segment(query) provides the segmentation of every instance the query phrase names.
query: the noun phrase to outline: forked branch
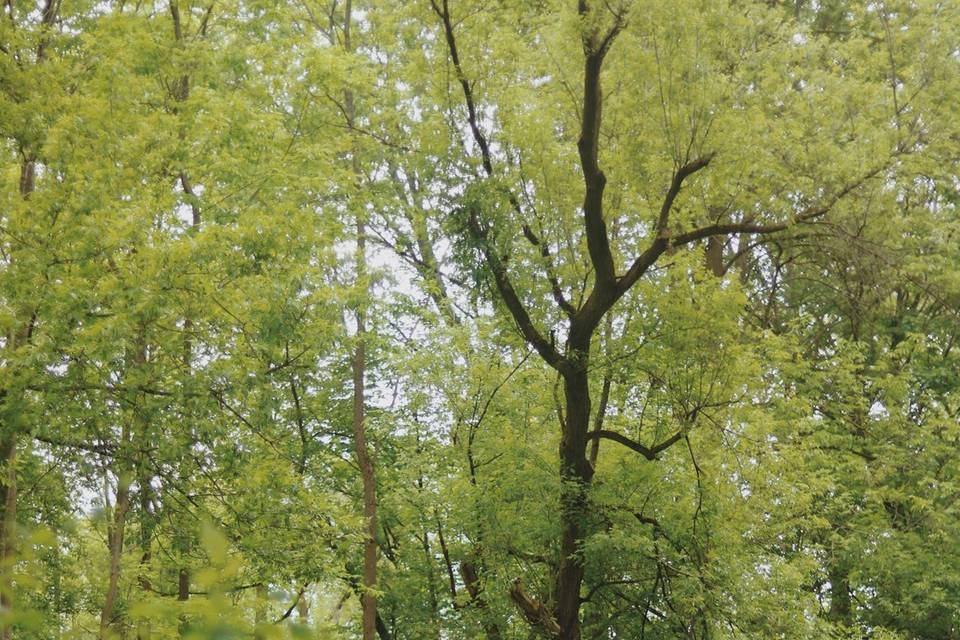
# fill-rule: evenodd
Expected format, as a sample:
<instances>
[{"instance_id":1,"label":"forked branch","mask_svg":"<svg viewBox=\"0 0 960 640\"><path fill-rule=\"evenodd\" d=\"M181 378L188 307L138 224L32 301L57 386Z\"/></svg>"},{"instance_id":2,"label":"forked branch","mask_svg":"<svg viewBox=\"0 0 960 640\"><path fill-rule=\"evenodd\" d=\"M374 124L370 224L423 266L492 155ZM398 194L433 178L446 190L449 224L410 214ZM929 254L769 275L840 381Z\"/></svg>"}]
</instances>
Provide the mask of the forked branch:
<instances>
[{"instance_id":1,"label":"forked branch","mask_svg":"<svg viewBox=\"0 0 960 640\"><path fill-rule=\"evenodd\" d=\"M547 340L535 325L512 283L503 261L490 244L488 230L481 221L477 207L473 206L468 212L468 228L470 234L479 246L484 259L494 278L496 288L524 338L552 368L560 370L566 369L566 362L553 343ZM467 79L463 69L447 0L431 0L431 8L441 20L450 58L462 90L467 110L468 123L474 140L480 151L482 165L487 176L493 176L493 166L489 142L479 125L478 112L471 84ZM510 194L511 204L518 209L519 205L514 196ZM560 290L558 281L554 287L554 296Z\"/></svg>"},{"instance_id":2,"label":"forked branch","mask_svg":"<svg viewBox=\"0 0 960 640\"><path fill-rule=\"evenodd\" d=\"M658 454L664 451L683 438L685 432L679 431L663 441L651 447L647 447L619 433L606 430L596 430L589 432L588 436L588 440L598 438L608 439L617 442L638 453L647 459L653 461L657 459Z\"/></svg>"}]
</instances>

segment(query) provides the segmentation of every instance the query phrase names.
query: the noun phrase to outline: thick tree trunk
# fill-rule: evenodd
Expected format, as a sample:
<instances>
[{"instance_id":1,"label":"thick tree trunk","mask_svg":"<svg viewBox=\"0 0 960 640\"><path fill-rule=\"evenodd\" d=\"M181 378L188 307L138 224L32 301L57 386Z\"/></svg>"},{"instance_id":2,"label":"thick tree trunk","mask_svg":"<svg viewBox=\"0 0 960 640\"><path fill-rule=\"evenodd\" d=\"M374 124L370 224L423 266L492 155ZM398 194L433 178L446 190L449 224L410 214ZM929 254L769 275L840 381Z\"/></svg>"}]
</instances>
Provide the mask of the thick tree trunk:
<instances>
[{"instance_id":1,"label":"thick tree trunk","mask_svg":"<svg viewBox=\"0 0 960 640\"><path fill-rule=\"evenodd\" d=\"M560 446L561 504L561 559L556 578L556 599L554 616L560 627L560 639L565 640L580 640L580 591L584 575L584 568L578 554L584 533L584 524L587 508L587 494L593 475L593 469L587 459L587 437L590 421L591 404L587 372L588 344L582 348L570 350L580 355L573 369L565 375L564 385L565 395L565 415Z\"/></svg>"}]
</instances>

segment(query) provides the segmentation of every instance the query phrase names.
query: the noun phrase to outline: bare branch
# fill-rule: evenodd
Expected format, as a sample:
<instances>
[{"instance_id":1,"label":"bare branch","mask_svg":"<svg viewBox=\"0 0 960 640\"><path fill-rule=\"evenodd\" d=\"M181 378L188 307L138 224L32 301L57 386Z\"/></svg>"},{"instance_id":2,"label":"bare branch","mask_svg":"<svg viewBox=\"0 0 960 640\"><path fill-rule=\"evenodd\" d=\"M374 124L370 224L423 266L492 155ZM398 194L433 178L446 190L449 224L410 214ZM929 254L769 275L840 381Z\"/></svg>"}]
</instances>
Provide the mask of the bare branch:
<instances>
[{"instance_id":1,"label":"bare branch","mask_svg":"<svg viewBox=\"0 0 960 640\"><path fill-rule=\"evenodd\" d=\"M479 245L485 261L492 272L498 292L518 326L522 335L550 366L560 370L566 368L566 361L551 342L537 329L512 284L503 262L490 245L487 230L480 221L479 211L473 206L469 212L468 228L472 237ZM468 122L475 142L480 149L482 165L488 177L493 176L493 167L488 140L479 125L476 105L472 88L463 71L447 0L431 0L431 6L442 22L450 57L463 92L468 114ZM516 198L510 193L510 202L515 208L519 208Z\"/></svg>"},{"instance_id":2,"label":"bare branch","mask_svg":"<svg viewBox=\"0 0 960 640\"><path fill-rule=\"evenodd\" d=\"M679 194L685 179L709 165L714 155L712 153L687 163L676 170L667 193L662 204L656 227L656 235L652 243L632 264L629 270L617 283L617 289L620 296L631 288L636 282L671 244L668 230L669 216L676 198Z\"/></svg>"},{"instance_id":3,"label":"bare branch","mask_svg":"<svg viewBox=\"0 0 960 640\"><path fill-rule=\"evenodd\" d=\"M671 245L677 247L698 240L717 235L725 235L734 233L765 234L773 233L785 230L793 224L811 222L821 217L830 211L840 200L864 184L883 170L886 165L880 165L847 184L819 205L813 206L794 216L792 221L770 224L739 223L713 224L678 235L672 239Z\"/></svg>"},{"instance_id":4,"label":"bare branch","mask_svg":"<svg viewBox=\"0 0 960 640\"><path fill-rule=\"evenodd\" d=\"M568 316L572 318L576 310L565 297L554 267L551 254L549 248L533 231L529 225L523 225L522 230L524 235L527 239L534 247L538 248L541 256L545 260L548 278L553 296L558 305Z\"/></svg>"},{"instance_id":5,"label":"bare branch","mask_svg":"<svg viewBox=\"0 0 960 640\"><path fill-rule=\"evenodd\" d=\"M623 435L616 432L605 430L595 430L588 433L587 439L603 438L615 441L638 453L651 461L656 460L658 454L664 451L683 438L685 432L679 431L665 440L649 448Z\"/></svg>"}]
</instances>

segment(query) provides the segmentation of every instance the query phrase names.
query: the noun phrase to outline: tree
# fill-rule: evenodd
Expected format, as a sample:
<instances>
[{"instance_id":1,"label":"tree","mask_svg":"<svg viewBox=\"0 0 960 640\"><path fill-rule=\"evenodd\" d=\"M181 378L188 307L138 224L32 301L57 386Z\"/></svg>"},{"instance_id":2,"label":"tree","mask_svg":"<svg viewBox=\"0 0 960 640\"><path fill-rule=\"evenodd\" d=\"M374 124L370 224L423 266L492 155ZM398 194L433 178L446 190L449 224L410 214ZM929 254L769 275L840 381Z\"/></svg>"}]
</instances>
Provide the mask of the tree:
<instances>
[{"instance_id":1,"label":"tree","mask_svg":"<svg viewBox=\"0 0 960 640\"><path fill-rule=\"evenodd\" d=\"M483 264L497 301L509 314L523 338L562 379L564 399L560 410L560 558L549 608L515 588L515 600L528 620L561 638L580 638L582 588L585 572L584 541L589 535L589 490L596 472L586 453L590 440L611 439L651 461L671 446L683 442L703 406L687 402L686 415L674 415L681 427L656 442L642 443L618 432L592 427L592 390L601 386L591 364L594 339L605 318L623 298L642 306L644 300L628 300L633 289L666 255L714 238L730 238L746 245L762 237L817 222L878 179L897 180L900 159L925 144L920 103L903 104L867 63L875 54L868 46L862 75L852 69L864 43L852 37L843 52L827 54L827 42L810 42L808 51L826 61L830 55L849 58L841 70L827 66L798 67L796 39L809 37L784 28L780 11L756 6L718 6L704 12L689 6L671 9L672 14L579 2L575 12L550 6L524 17L518 7L491 11L495 18L478 17L467 45L460 39L465 26L475 15L438 0L430 4L464 108L453 110L453 138L468 131L478 175L465 166L453 204L459 232ZM572 187L562 174L551 184L537 178L570 158L562 144L575 145L583 182L579 223L567 222ZM561 92L574 74L555 60L572 58L571 40L580 43L582 88L573 115ZM606 100L602 91L605 64L618 64L619 84L635 90ZM829 103L845 99L857 122L853 127L819 120L829 114ZM736 151L737 138L752 131L770 141L757 158ZM790 81L764 74L772 59L792 70ZM912 125L889 128L890 113L899 119L905 109L914 109ZM603 161L620 171L609 194ZM638 115L661 112L659 127ZM512 240L522 235L529 245L524 252ZM629 241L611 243L611 228ZM531 263L546 275L531 281ZM559 23L565 27L547 33L541 25ZM781 154L777 149L792 143L803 145ZM618 45L632 54L613 59ZM484 94L498 98L485 106ZM647 177L637 185L629 175Z\"/></svg>"},{"instance_id":2,"label":"tree","mask_svg":"<svg viewBox=\"0 0 960 640\"><path fill-rule=\"evenodd\" d=\"M0 227L0 432L3 563L0 620L5 637L505 639L510 638L953 638L960 604L956 572L958 441L956 186L959 14L941 2L566 2L296 2L164 0L75 4L7 2L0 24L0 122L4 143Z\"/></svg>"}]
</instances>

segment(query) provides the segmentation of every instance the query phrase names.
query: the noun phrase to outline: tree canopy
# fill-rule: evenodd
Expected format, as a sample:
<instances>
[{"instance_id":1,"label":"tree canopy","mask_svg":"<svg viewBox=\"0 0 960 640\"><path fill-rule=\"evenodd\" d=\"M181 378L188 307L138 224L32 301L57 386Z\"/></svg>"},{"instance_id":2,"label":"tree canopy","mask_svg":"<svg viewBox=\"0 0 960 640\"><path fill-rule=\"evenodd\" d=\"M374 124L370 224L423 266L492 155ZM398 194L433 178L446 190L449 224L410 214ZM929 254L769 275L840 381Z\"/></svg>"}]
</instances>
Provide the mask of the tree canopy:
<instances>
[{"instance_id":1,"label":"tree canopy","mask_svg":"<svg viewBox=\"0 0 960 640\"><path fill-rule=\"evenodd\" d=\"M960 3L938 0L375 0L104 0L5 0L0 28L0 640L226 638L783 640L800 639L957 640L960 628Z\"/></svg>"}]
</instances>

